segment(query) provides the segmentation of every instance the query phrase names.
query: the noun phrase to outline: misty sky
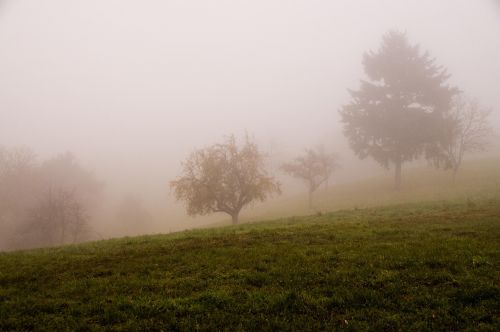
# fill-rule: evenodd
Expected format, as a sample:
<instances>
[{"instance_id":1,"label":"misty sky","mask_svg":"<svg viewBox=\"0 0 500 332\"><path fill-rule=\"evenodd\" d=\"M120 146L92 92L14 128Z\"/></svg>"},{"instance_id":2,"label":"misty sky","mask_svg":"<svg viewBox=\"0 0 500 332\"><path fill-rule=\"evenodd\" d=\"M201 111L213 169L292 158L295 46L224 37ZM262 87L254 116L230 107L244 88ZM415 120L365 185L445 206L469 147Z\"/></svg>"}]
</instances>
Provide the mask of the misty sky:
<instances>
[{"instance_id":1,"label":"misty sky","mask_svg":"<svg viewBox=\"0 0 500 332\"><path fill-rule=\"evenodd\" d=\"M330 146L343 145L337 111L341 105L349 100L347 88L356 88L363 75L361 61L363 51L378 49L383 33L392 28L406 31L412 43L418 43L453 75L450 81L495 110L494 121L499 128L500 118L500 4L495 0L333 1L273 1L217 1L43 0L4 0L0 5L0 145L23 145L31 147L42 157L69 150L74 152L84 164L112 184L114 178L167 189L168 180L178 172L180 162L192 149L212 143L229 133L243 134L246 129L271 151L294 151L323 142Z\"/></svg>"}]
</instances>

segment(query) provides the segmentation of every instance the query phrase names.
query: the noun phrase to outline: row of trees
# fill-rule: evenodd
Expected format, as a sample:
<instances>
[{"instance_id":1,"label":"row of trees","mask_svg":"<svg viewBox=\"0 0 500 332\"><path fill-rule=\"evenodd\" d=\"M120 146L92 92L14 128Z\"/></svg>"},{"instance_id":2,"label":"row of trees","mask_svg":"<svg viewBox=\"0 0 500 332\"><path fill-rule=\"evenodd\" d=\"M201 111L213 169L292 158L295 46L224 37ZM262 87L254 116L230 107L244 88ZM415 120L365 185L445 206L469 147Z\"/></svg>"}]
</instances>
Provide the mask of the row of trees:
<instances>
[{"instance_id":1,"label":"row of trees","mask_svg":"<svg viewBox=\"0 0 500 332\"><path fill-rule=\"evenodd\" d=\"M363 64L367 78L361 81L359 90L350 90L351 101L339 111L344 128L344 133L354 153L362 159L370 157L386 168L394 167L394 185L397 190L401 187L403 165L424 156L433 166L452 170L454 179L461 165L465 153L484 150L488 147L492 132L488 119L491 110L483 107L475 100L466 99L458 88L446 83L450 76L445 68L437 65L427 52L421 52L418 45L410 45L405 34L393 31L384 36L382 44L378 51L364 53ZM264 156L248 137L240 149L237 145L233 135L225 143L217 144L194 152L183 165L183 175L170 183L177 199L186 202L188 215L201 215L216 212L224 212L230 215L234 224L238 223L238 217L242 208L254 201L263 201L270 195L281 192L279 184L266 170L263 162ZM326 153L323 149L307 149L304 154L281 166L282 170L292 176L304 180L308 186L309 206L312 207L312 194L321 184L326 183L338 165L338 158L333 154Z\"/></svg>"}]
</instances>

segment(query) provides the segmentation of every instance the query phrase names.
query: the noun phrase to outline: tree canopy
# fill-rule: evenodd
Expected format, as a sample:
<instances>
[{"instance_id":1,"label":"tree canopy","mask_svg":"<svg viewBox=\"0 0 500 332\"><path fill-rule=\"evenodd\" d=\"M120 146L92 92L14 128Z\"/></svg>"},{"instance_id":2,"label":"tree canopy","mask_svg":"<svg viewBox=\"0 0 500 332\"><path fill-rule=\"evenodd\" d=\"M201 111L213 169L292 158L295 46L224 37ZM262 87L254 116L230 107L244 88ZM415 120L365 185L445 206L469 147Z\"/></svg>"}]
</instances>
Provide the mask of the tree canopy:
<instances>
[{"instance_id":1,"label":"tree canopy","mask_svg":"<svg viewBox=\"0 0 500 332\"><path fill-rule=\"evenodd\" d=\"M416 159L427 150L432 151L431 147L440 139L446 112L449 110L452 98L459 91L446 83L450 76L445 68L438 66L428 52L421 52L419 45L411 45L404 33L390 31L385 35L378 51L365 53L363 57L363 67L368 79L362 80L359 90L350 90L351 102L341 108L340 113L344 127L344 132L354 152L361 158L371 157L385 167L395 166L395 187L399 189L401 182L401 167L403 163Z\"/></svg>"},{"instance_id":2,"label":"tree canopy","mask_svg":"<svg viewBox=\"0 0 500 332\"><path fill-rule=\"evenodd\" d=\"M254 201L263 201L271 194L280 192L279 183L267 173L264 163L264 155L259 151L258 146L247 137L241 148L237 145L235 137L231 135L225 142L216 144L193 152L183 164L183 175L171 182L171 186L174 190L175 196L178 200L186 201L188 215L203 215L216 212L223 212L230 215L234 224L238 223L239 213L243 207Z\"/></svg>"}]
</instances>

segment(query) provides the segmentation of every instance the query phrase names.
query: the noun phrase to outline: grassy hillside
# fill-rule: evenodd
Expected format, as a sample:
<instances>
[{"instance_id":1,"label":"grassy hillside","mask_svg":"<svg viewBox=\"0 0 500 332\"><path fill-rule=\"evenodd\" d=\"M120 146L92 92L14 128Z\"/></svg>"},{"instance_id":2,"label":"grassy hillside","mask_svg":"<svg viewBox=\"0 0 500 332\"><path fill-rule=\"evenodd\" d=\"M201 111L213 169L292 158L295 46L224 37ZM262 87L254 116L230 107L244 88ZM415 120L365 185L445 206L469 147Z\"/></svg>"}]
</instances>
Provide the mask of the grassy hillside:
<instances>
[{"instance_id":1,"label":"grassy hillside","mask_svg":"<svg viewBox=\"0 0 500 332\"><path fill-rule=\"evenodd\" d=\"M453 202L462 202L470 198L483 198L500 197L500 159L494 156L490 156L483 159L467 160L460 171L455 183L453 183L451 173L429 167L425 165L409 165L403 169L403 188L397 192L393 188L392 170L375 176L367 178L362 175L360 180L356 182L348 181L338 184L340 174L334 174L329 189L321 188L314 194L314 208L309 210L306 189L299 180L295 185L283 185L283 194L265 202L252 205L242 211L241 216L242 222L250 222L287 217L309 215L320 211L324 213L345 209L375 207L410 203L444 201ZM221 213L193 218L186 215L185 206L181 203L166 207L162 197L160 204L162 208L158 210L158 217L147 231L161 233L204 227L222 226L232 224L230 218L227 214ZM123 224L118 223L109 223L106 219L93 226L105 238L114 237L118 234L133 234L134 231L117 233L118 228L123 228ZM136 234L142 234L145 230L139 226L135 230ZM380 170L380 166L376 164L373 166Z\"/></svg>"},{"instance_id":2,"label":"grassy hillside","mask_svg":"<svg viewBox=\"0 0 500 332\"><path fill-rule=\"evenodd\" d=\"M322 215L286 218L280 220L155 236L119 239L58 248L0 254L0 331L21 330L162 330L166 331L187 330L354 330L473 330L496 331L500 325L500 198L467 199L453 203L426 203L364 209L350 209Z\"/></svg>"},{"instance_id":3,"label":"grassy hillside","mask_svg":"<svg viewBox=\"0 0 500 332\"><path fill-rule=\"evenodd\" d=\"M287 194L286 188L283 196L255 207L243 213L243 220L256 221L266 218L276 218L310 214L314 211L330 212L342 209L362 208L421 202L450 201L460 202L472 198L487 198L500 196L500 159L492 157L482 159L470 160L464 163L463 167L460 171L455 182L453 182L451 173L424 166L406 167L403 171L403 187L398 191L393 190L393 172L389 171L383 176L377 176L359 181L340 184L333 183L328 189L320 188L314 195L314 208L311 212L308 208L307 195L301 194L291 196ZM335 180L335 173L332 179Z\"/></svg>"}]
</instances>

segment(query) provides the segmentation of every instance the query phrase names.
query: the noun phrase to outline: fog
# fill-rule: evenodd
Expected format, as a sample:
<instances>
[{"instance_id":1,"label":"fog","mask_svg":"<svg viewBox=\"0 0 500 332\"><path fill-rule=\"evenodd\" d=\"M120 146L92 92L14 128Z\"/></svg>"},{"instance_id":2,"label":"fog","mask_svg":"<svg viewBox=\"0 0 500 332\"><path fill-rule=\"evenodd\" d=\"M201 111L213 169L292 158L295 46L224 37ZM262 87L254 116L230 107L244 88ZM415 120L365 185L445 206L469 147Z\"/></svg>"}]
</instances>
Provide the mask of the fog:
<instances>
[{"instance_id":1,"label":"fog","mask_svg":"<svg viewBox=\"0 0 500 332\"><path fill-rule=\"evenodd\" d=\"M180 173L182 161L195 149L214 143L231 133L241 137L248 132L270 156L270 165L275 169L283 161L312 146L323 145L340 155L343 166L333 178L333 182L352 181L385 171L372 161L360 162L349 149L340 124L338 109L350 99L347 89L356 88L364 75L361 63L363 52L377 49L384 33L391 29L405 31L411 43L418 43L452 74L449 82L493 109L492 123L500 129L500 2L491 0L403 1L399 0L365 1L219 1L44 0L3 1L0 6L0 145L30 147L41 161L68 150L104 184L100 215L93 224L103 237L129 234L111 218L123 197L136 196L151 214L153 221L147 232L165 232L202 225L226 217L186 218L181 204L174 202L168 183ZM301 189L290 182L288 192Z\"/></svg>"}]
</instances>

